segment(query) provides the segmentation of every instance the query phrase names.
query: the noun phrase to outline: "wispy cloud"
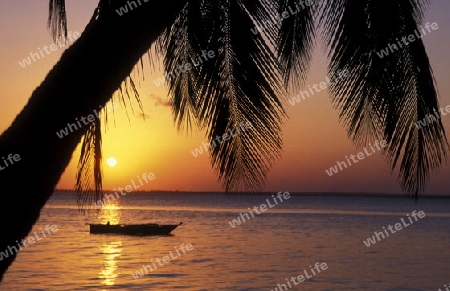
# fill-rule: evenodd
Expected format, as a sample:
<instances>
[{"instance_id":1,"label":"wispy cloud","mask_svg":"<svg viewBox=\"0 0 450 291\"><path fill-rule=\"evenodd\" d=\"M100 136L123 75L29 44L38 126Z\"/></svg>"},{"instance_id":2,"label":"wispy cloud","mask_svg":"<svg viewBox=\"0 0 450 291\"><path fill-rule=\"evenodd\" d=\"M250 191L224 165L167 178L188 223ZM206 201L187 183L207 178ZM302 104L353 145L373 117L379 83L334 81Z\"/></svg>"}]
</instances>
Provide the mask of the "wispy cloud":
<instances>
[{"instance_id":1,"label":"wispy cloud","mask_svg":"<svg viewBox=\"0 0 450 291\"><path fill-rule=\"evenodd\" d=\"M172 102L168 100L167 99L160 96L152 93L151 95L150 93L150 97L153 101L154 99L154 105L157 106L170 107L172 106Z\"/></svg>"},{"instance_id":2,"label":"wispy cloud","mask_svg":"<svg viewBox=\"0 0 450 291\"><path fill-rule=\"evenodd\" d=\"M137 117L144 120L145 121L146 119L150 119L151 118L150 115L149 115L144 112L139 112L141 113L137 113L136 116Z\"/></svg>"}]
</instances>

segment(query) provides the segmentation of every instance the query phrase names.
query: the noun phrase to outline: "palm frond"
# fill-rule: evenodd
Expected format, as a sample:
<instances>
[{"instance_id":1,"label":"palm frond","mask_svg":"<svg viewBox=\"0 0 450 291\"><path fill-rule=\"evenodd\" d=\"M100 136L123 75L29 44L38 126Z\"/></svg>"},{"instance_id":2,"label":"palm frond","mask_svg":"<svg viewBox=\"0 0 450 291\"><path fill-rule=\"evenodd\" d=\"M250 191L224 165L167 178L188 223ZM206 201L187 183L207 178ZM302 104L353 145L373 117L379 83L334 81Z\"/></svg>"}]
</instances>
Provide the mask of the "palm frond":
<instances>
[{"instance_id":1,"label":"palm frond","mask_svg":"<svg viewBox=\"0 0 450 291\"><path fill-rule=\"evenodd\" d=\"M282 20L278 35L277 44L277 49L282 70L283 77L286 85L290 84L299 87L306 79L312 55L312 50L314 46L315 31L314 16L316 15L317 5L308 5L303 2L300 4L295 0L280 0L280 4L278 8L278 15L281 15ZM288 17L283 17L285 15Z\"/></svg>"},{"instance_id":2,"label":"palm frond","mask_svg":"<svg viewBox=\"0 0 450 291\"><path fill-rule=\"evenodd\" d=\"M202 27L202 19L205 14L201 12L208 8L204 7L202 1L193 0L195 1L188 1L171 27L167 29L158 42L159 51L163 52L164 58L165 78L168 84L169 94L171 97L172 109L174 120L178 130L186 129L191 131L193 123L197 123L197 103L196 86L199 76L199 62L198 58L205 51L202 45L206 42L203 38L207 31Z\"/></svg>"},{"instance_id":3,"label":"palm frond","mask_svg":"<svg viewBox=\"0 0 450 291\"><path fill-rule=\"evenodd\" d=\"M50 30L53 40L56 41L59 37L63 37L66 41L67 33L67 19L65 5L65 0L49 0L49 6L48 27Z\"/></svg>"},{"instance_id":4,"label":"palm frond","mask_svg":"<svg viewBox=\"0 0 450 291\"><path fill-rule=\"evenodd\" d=\"M84 134L77 170L74 190L77 195L77 201L80 211L84 211L84 207L100 200L103 198L102 185L102 157L101 142L102 138L101 129L101 123L100 119L96 119L95 121L89 124L89 130Z\"/></svg>"},{"instance_id":5,"label":"palm frond","mask_svg":"<svg viewBox=\"0 0 450 291\"><path fill-rule=\"evenodd\" d=\"M278 97L285 93L281 85L280 70L275 56L261 35L254 35L251 30L254 24L249 11L266 11L262 3L253 3L248 6L240 1L222 0L218 2L206 1L189 1L185 10L165 41L169 49L165 57L165 71L170 72L191 57L206 51L214 51L214 56L193 69L169 80L169 88L174 96L175 114L182 118L181 112L187 107L178 104L188 104L193 116L196 116L201 127L206 128L208 139L212 141L210 154L213 166L226 191L242 189L255 190L263 186L266 181L268 171L274 159L279 156L282 144L281 137L282 118L286 116ZM220 137L231 131L235 136L219 142ZM252 129L242 130L241 124L251 123ZM241 128L237 135L236 128Z\"/></svg>"},{"instance_id":6,"label":"palm frond","mask_svg":"<svg viewBox=\"0 0 450 291\"><path fill-rule=\"evenodd\" d=\"M383 153L393 172L396 168L398 160L402 158L399 169L399 179L404 191L413 194L416 199L423 193L431 172L438 170L443 164L448 154L448 144L443 126L440 119L419 130L413 125L440 108L432 72L422 39L417 39L408 45L401 46L401 39L415 33L419 28L428 1L385 0L381 1L362 0L328 0L324 2L321 23L324 29L323 39L328 47L330 59L329 74L333 76L341 70L349 71L349 76L330 86L334 106L340 111L340 119L346 128L351 139L360 147L376 140L387 140L388 146ZM391 49L386 56L381 56L380 51L388 49L390 44ZM392 45L396 45L399 50L394 50Z\"/></svg>"}]
</instances>

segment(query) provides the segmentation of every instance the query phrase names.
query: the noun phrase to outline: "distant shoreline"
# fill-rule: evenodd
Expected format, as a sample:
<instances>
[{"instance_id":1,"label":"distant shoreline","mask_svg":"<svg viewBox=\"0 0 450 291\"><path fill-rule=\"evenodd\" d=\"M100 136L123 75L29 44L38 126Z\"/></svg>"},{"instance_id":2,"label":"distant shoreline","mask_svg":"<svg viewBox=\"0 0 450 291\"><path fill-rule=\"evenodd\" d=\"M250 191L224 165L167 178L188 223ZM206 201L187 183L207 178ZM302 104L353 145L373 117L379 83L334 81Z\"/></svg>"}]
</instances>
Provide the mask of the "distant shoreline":
<instances>
[{"instance_id":1,"label":"distant shoreline","mask_svg":"<svg viewBox=\"0 0 450 291\"><path fill-rule=\"evenodd\" d=\"M393 193L351 192L348 193L344 192L290 192L290 196L299 196L336 197L375 197L400 198L404 198L415 199L408 194L400 193ZM274 194L274 192L267 191L254 193L250 192L227 192L229 193L218 191L185 191L157 190L151 190L147 191L141 190L137 190L139 191L134 191L128 194L134 195L143 194L172 194L195 195L206 195L210 194L229 195L262 196L269 196ZM426 194L418 197L418 199L429 198L450 198L450 194L448 195L444 195ZM61 189L57 189L53 192L74 193L74 190ZM104 190L104 192L113 192L110 190Z\"/></svg>"}]
</instances>

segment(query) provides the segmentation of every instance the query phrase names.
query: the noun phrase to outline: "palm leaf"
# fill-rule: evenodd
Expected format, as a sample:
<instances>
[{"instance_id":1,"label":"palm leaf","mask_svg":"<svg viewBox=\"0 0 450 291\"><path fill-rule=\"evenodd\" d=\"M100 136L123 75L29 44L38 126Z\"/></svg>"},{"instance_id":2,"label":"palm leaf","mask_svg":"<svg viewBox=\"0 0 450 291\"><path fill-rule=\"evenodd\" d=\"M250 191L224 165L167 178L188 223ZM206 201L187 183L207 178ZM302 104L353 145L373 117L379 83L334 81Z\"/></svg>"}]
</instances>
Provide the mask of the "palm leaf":
<instances>
[{"instance_id":1,"label":"palm leaf","mask_svg":"<svg viewBox=\"0 0 450 291\"><path fill-rule=\"evenodd\" d=\"M378 139L388 141L388 146L383 153L392 170L396 170L398 159L402 159L399 168L399 179L404 191L414 194L415 199L423 193L431 172L438 170L443 164L448 154L448 145L441 119L419 130L413 124L439 109L434 79L427 55L421 38L383 57L379 56L380 51L392 44L398 44L398 40L417 31L428 1L385 0L381 1L362 0L328 0L324 2L321 23L324 29L323 39L328 47L330 59L329 74L334 75L341 70L347 70L350 76L337 82L330 87L333 104L340 112L340 118L351 139L360 147Z\"/></svg>"},{"instance_id":2,"label":"palm leaf","mask_svg":"<svg viewBox=\"0 0 450 291\"><path fill-rule=\"evenodd\" d=\"M84 211L84 206L89 205L103 198L102 185L102 159L101 142L102 138L101 129L101 123L100 119L96 119L95 121L89 124L89 130L84 134L76 176L76 181L74 190L77 194L77 201L80 211Z\"/></svg>"},{"instance_id":3,"label":"palm leaf","mask_svg":"<svg viewBox=\"0 0 450 291\"><path fill-rule=\"evenodd\" d=\"M210 152L213 167L217 173L226 191L239 189L256 190L264 185L270 166L281 150L281 126L284 113L279 97L284 91L280 81L280 68L273 53L261 35L254 35L251 31L254 23L250 15L251 10L263 14L266 8L260 3L247 6L240 1L223 0L218 2L202 1L190 1L164 42L169 51L165 56L165 72L173 71L180 62L186 61L190 56L200 54L202 50L214 52L215 57L206 61L198 67L168 81L174 100L176 116L180 116L184 107L175 105L183 103L188 104L193 116L197 117L199 124L207 129L208 140L215 140ZM230 131L236 136L226 141L219 142L216 138ZM236 128L249 121L253 129L242 130L236 135Z\"/></svg>"},{"instance_id":4,"label":"palm leaf","mask_svg":"<svg viewBox=\"0 0 450 291\"><path fill-rule=\"evenodd\" d=\"M165 77L169 88L169 95L171 96L172 110L177 127L180 131L185 128L189 130L192 129L192 124L197 122L197 105L196 84L198 81L200 68L194 64L198 55L202 55L202 49L201 44L205 43L202 36L206 31L201 27L203 14L201 10L206 9L200 1L188 1L180 13L172 27L168 28L158 41L158 51L163 52L164 58L164 65L166 73ZM188 71L186 68L187 64L191 64Z\"/></svg>"},{"instance_id":5,"label":"palm leaf","mask_svg":"<svg viewBox=\"0 0 450 291\"><path fill-rule=\"evenodd\" d=\"M48 29L49 28L54 41L55 41L60 37L64 37L65 40L67 36L67 21L65 5L65 0L50 0L49 3Z\"/></svg>"},{"instance_id":6,"label":"palm leaf","mask_svg":"<svg viewBox=\"0 0 450 291\"><path fill-rule=\"evenodd\" d=\"M316 5L310 5L300 4L295 0L279 0L278 15L282 15L287 14L287 18L283 17L279 31L277 41L277 49L284 79L286 85L292 84L298 87L306 80L307 74L312 56L312 50L314 46L315 29L314 22L314 16L316 12Z\"/></svg>"}]
</instances>

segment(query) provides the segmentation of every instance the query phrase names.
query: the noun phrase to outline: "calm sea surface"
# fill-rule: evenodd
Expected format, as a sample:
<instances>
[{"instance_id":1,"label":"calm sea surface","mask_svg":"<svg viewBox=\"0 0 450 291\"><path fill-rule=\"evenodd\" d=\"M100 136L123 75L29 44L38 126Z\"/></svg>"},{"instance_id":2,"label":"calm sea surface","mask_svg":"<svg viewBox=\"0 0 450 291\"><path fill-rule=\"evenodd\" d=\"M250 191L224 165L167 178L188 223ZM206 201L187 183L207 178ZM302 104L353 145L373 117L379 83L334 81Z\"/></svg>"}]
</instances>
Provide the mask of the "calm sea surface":
<instances>
[{"instance_id":1,"label":"calm sea surface","mask_svg":"<svg viewBox=\"0 0 450 291\"><path fill-rule=\"evenodd\" d=\"M33 231L38 231L48 225L57 225L57 232L22 250L0 285L0 290L231 290L274 290L279 285L283 290L437 290L450 282L450 199L421 198L416 204L408 198L336 197L294 196L232 229L228 222L253 207L265 203L270 196L235 196L219 194L128 194L100 212L92 211L90 215L78 212L75 198L70 194L56 193L43 211L40 219ZM137 237L115 235L90 235L88 222L114 223L173 223L184 222L169 236ZM425 212L425 217L368 247L362 242L384 228L403 221L410 223L406 215L415 210ZM317 262L325 262L329 267L309 279L296 285L290 280L291 289L286 280L307 273L311 275L310 268ZM158 260L163 264L136 280L132 275L144 266ZM192 244L193 249L183 254L179 248L183 244ZM164 263L162 258L180 251L180 256Z\"/></svg>"}]
</instances>

